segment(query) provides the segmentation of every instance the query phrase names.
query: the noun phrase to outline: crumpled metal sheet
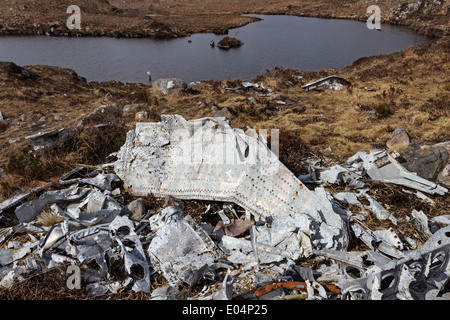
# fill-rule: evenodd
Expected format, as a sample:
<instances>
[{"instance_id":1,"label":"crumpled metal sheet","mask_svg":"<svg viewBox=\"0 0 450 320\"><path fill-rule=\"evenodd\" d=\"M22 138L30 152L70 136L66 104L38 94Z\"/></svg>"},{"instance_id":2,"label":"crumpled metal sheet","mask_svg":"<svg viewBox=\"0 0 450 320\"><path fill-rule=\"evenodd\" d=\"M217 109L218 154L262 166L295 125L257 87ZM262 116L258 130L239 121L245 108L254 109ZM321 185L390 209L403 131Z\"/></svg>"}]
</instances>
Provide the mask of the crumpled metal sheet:
<instances>
[{"instance_id":1,"label":"crumpled metal sheet","mask_svg":"<svg viewBox=\"0 0 450 320\"><path fill-rule=\"evenodd\" d=\"M345 224L338 214L333 211L329 201L322 191L310 191L281 163L276 155L267 146L264 138L252 130L245 131L232 128L224 118L206 118L187 121L179 115L162 115L160 123L137 123L135 130L128 131L126 141L118 153L114 168L117 175L122 179L127 190L136 196L145 196L151 193L158 195L171 195L181 199L190 199L232 202L239 205L255 216L256 220L270 218L281 223L299 227L302 231L316 237L315 245L340 249L346 248L348 241Z\"/></svg>"},{"instance_id":2,"label":"crumpled metal sheet","mask_svg":"<svg viewBox=\"0 0 450 320\"><path fill-rule=\"evenodd\" d=\"M67 220L52 227L40 244L40 256L47 260L55 260L52 264L57 264L68 259L76 259L82 263L89 263L94 259L99 267L98 276L106 276L108 273L108 259L104 256L112 248L112 241L109 233L108 224L102 224L81 229L75 229ZM51 251L56 251L61 253L65 253L65 256L52 256Z\"/></svg>"},{"instance_id":3,"label":"crumpled metal sheet","mask_svg":"<svg viewBox=\"0 0 450 320\"><path fill-rule=\"evenodd\" d=\"M37 192L43 189L44 188L38 187L34 188L30 191L23 191L15 195L8 199L7 199L0 203L0 213L7 209L8 209L18 204L27 198L31 193L32 192Z\"/></svg>"},{"instance_id":4,"label":"crumpled metal sheet","mask_svg":"<svg viewBox=\"0 0 450 320\"><path fill-rule=\"evenodd\" d=\"M12 249L0 249L0 266L5 266L13 262L22 258L28 254L28 253L39 245L38 241L34 242L29 242L25 244L20 248L16 250Z\"/></svg>"},{"instance_id":5,"label":"crumpled metal sheet","mask_svg":"<svg viewBox=\"0 0 450 320\"><path fill-rule=\"evenodd\" d=\"M206 297L198 299L201 300L232 300L233 296L233 282L234 280L231 274L230 269L228 269L226 274L222 282L219 287L210 295Z\"/></svg>"},{"instance_id":6,"label":"crumpled metal sheet","mask_svg":"<svg viewBox=\"0 0 450 320\"><path fill-rule=\"evenodd\" d=\"M227 260L235 264L244 265L244 270L248 264L249 268L250 268L258 264L267 264L280 262L288 258L292 258L291 253L285 252L269 246L262 247L260 244L255 251L251 242L251 241L240 238L236 238L228 236L223 236L220 243L220 248L225 252ZM267 249L264 251L261 249ZM266 252L271 251L273 252Z\"/></svg>"},{"instance_id":7,"label":"crumpled metal sheet","mask_svg":"<svg viewBox=\"0 0 450 320\"><path fill-rule=\"evenodd\" d=\"M343 85L346 85L351 83L346 79L340 76L336 75L332 75L326 77L315 80L304 85L302 85L302 89L303 88L307 91L311 90L315 88L323 86L324 87L328 89L338 90L342 90Z\"/></svg>"},{"instance_id":8,"label":"crumpled metal sheet","mask_svg":"<svg viewBox=\"0 0 450 320\"><path fill-rule=\"evenodd\" d=\"M56 211L58 215L68 220L71 225L82 227L82 226L87 227L111 222L121 213L122 209L121 205L112 197L103 193L98 190L87 190L88 194L83 201L70 204L65 210L57 209Z\"/></svg>"},{"instance_id":9,"label":"crumpled metal sheet","mask_svg":"<svg viewBox=\"0 0 450 320\"><path fill-rule=\"evenodd\" d=\"M366 174L373 180L396 184L405 186L431 194L436 194L443 195L447 193L447 189L423 178L419 177L416 173L408 171L396 160L399 155L395 150L389 153L385 150L379 149L368 152L358 152L347 160L345 163L327 168L321 166L320 161L312 165L307 166L309 174L298 176L301 181L307 183L346 184L348 188L354 188L356 189L364 187L364 177Z\"/></svg>"},{"instance_id":10,"label":"crumpled metal sheet","mask_svg":"<svg viewBox=\"0 0 450 320\"><path fill-rule=\"evenodd\" d=\"M121 248L121 253L123 254L125 262L125 268L128 274L133 277L136 278L131 289L136 292L141 292L150 293L150 270L143 247L139 238L135 231L133 222L127 218L118 216L113 220L109 226L109 230L115 239L119 244ZM123 230L123 228L129 229L125 232Z\"/></svg>"},{"instance_id":11,"label":"crumpled metal sheet","mask_svg":"<svg viewBox=\"0 0 450 320\"><path fill-rule=\"evenodd\" d=\"M34 147L35 150L42 148L47 147L53 146L59 139L63 139L67 137L68 133L66 129L62 128L44 132L40 132L36 134L30 135L25 137L26 140L28 140L29 144Z\"/></svg>"},{"instance_id":12,"label":"crumpled metal sheet","mask_svg":"<svg viewBox=\"0 0 450 320\"><path fill-rule=\"evenodd\" d=\"M15 213L20 222L28 222L33 220L42 210L46 205L55 203L60 202L66 202L75 201L80 199L84 197L88 192L88 190L81 190L77 188L70 188L66 189L53 191L48 191L41 195L38 199L27 202L19 206L15 209Z\"/></svg>"},{"instance_id":13,"label":"crumpled metal sheet","mask_svg":"<svg viewBox=\"0 0 450 320\"><path fill-rule=\"evenodd\" d=\"M68 179L60 178L59 183L63 185L73 184L77 183L82 184L86 184L94 186L102 190L112 191L112 183L121 181L115 174L111 173L106 174L100 173L93 177L83 178L78 178ZM76 173L84 169L79 167L71 171L70 174ZM71 176L68 174L69 178Z\"/></svg>"},{"instance_id":14,"label":"crumpled metal sheet","mask_svg":"<svg viewBox=\"0 0 450 320\"><path fill-rule=\"evenodd\" d=\"M207 234L190 216L186 216L181 220L164 225L157 230L148 248L148 253L151 262L154 268L161 270L164 276L173 288L184 282L191 286L196 283L208 267L214 267L216 260L223 256L221 252Z\"/></svg>"},{"instance_id":15,"label":"crumpled metal sheet","mask_svg":"<svg viewBox=\"0 0 450 320\"><path fill-rule=\"evenodd\" d=\"M132 279L129 277L122 281L113 281L115 282L100 281L88 284L87 287L91 296L100 296L104 295L109 292L115 292L121 288L125 287L131 283Z\"/></svg>"},{"instance_id":16,"label":"crumpled metal sheet","mask_svg":"<svg viewBox=\"0 0 450 320\"><path fill-rule=\"evenodd\" d=\"M184 216L184 212L180 209L172 206L170 206L163 209L158 213L154 215L149 218L149 223L151 231L155 232L163 226L169 224L183 220Z\"/></svg>"},{"instance_id":17,"label":"crumpled metal sheet","mask_svg":"<svg viewBox=\"0 0 450 320\"><path fill-rule=\"evenodd\" d=\"M365 228L357 224L353 224L351 227L354 232L356 237L362 240L368 247L376 252L379 251L391 257L399 259L404 257L404 253L400 250L403 249L403 244L398 240L398 236L392 228L392 232L388 230L372 231ZM397 238L394 237L397 236Z\"/></svg>"},{"instance_id":18,"label":"crumpled metal sheet","mask_svg":"<svg viewBox=\"0 0 450 320\"><path fill-rule=\"evenodd\" d=\"M450 227L446 227L438 230L419 250L408 251L403 259L397 261L393 260L387 263L383 267L377 266L371 266L366 270L361 278L357 279L341 279L339 286L342 288L342 299L347 299L351 298L356 299L379 300L383 299L420 300L440 299L439 294L448 282L450 278Z\"/></svg>"}]
</instances>

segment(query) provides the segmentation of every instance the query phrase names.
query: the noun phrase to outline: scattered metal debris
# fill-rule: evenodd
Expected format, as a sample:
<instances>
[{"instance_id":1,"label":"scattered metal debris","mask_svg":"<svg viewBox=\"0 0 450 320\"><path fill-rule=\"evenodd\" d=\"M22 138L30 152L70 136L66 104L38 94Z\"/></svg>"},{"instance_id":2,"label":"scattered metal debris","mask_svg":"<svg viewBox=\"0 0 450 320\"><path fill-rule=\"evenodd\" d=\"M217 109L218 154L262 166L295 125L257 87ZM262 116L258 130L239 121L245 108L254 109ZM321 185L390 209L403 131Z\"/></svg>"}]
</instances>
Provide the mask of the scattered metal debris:
<instances>
[{"instance_id":1,"label":"scattered metal debris","mask_svg":"<svg viewBox=\"0 0 450 320\"><path fill-rule=\"evenodd\" d=\"M54 145L61 139L68 137L68 133L66 129L62 128L63 129L59 129L45 132L39 132L39 133L24 137L27 141L28 139L29 144L34 147L35 150L47 147L50 147Z\"/></svg>"},{"instance_id":2,"label":"scattered metal debris","mask_svg":"<svg viewBox=\"0 0 450 320\"><path fill-rule=\"evenodd\" d=\"M396 184L408 187L431 194L436 194L443 195L447 193L447 189L421 177L414 173L407 170L396 160L399 156L398 152L394 150L390 153L385 150L380 150L372 150L368 153L364 152L358 152L341 165L335 165L329 168L322 167L319 163L308 167L309 174L305 175L299 176L300 180L307 183L314 183L337 184L345 183L352 188L362 188L366 179Z\"/></svg>"},{"instance_id":3,"label":"scattered metal debris","mask_svg":"<svg viewBox=\"0 0 450 320\"><path fill-rule=\"evenodd\" d=\"M389 299L412 300L449 299L448 294L440 295L440 291L444 288L450 278L450 265L449 261L450 243L450 228L447 227L438 231L426 242L422 248L409 252L403 259L386 263L384 267L374 266L368 267L360 279L349 279L341 280L341 284L343 299L357 299L374 300Z\"/></svg>"},{"instance_id":4,"label":"scattered metal debris","mask_svg":"<svg viewBox=\"0 0 450 320\"><path fill-rule=\"evenodd\" d=\"M336 90L340 90L342 89L344 85L349 85L350 83L348 80L340 76L335 75L331 75L308 83L301 87L307 91L320 87L324 87L328 89Z\"/></svg>"},{"instance_id":5,"label":"scattered metal debris","mask_svg":"<svg viewBox=\"0 0 450 320\"><path fill-rule=\"evenodd\" d=\"M80 267L87 291L94 297L127 290L149 294L152 300L187 299L181 288L195 288L188 299L211 300L246 300L405 299L450 299L449 286L450 219L447 214L430 218L423 211L414 209L405 216L397 217L366 185L367 181L376 180L408 187L416 190L405 190L405 194L428 206L439 206L438 196L445 195L447 190L406 170L398 164L395 154L379 150L358 153L343 164L325 168L318 161L308 167L309 173L297 179L267 147L265 138L252 130L233 129L224 117L206 118L188 121L177 115L163 116L159 123L137 123L135 130L129 131L124 146L107 160L118 157L115 163L88 169L79 166L59 179L60 183L33 190L39 198L23 203L31 194L22 193L0 204L1 213L14 212L19 223L9 217L0 216L0 223L8 223L0 229L0 288L10 288L28 275L69 263ZM49 227L41 225L37 217L43 211L51 211L59 220ZM404 236L398 223L406 221L422 236L414 239ZM198 200L205 208L195 217L183 200ZM370 217L391 226L372 230L364 222ZM150 194L166 202L149 210L145 199ZM151 278L156 275L164 276L168 284L154 289ZM346 185L346 191L329 192L322 185ZM357 251L348 251L350 239L360 242L364 249ZM305 259L313 263L315 269L300 266ZM315 184L308 187L302 182Z\"/></svg>"},{"instance_id":6,"label":"scattered metal debris","mask_svg":"<svg viewBox=\"0 0 450 320\"><path fill-rule=\"evenodd\" d=\"M238 92L250 92L259 95L271 96L273 93L271 89L266 89L263 84L264 83L260 83L260 84L247 81L243 81L240 86L232 87L234 88L226 87L226 86L222 84L222 87L226 90L228 90Z\"/></svg>"}]
</instances>

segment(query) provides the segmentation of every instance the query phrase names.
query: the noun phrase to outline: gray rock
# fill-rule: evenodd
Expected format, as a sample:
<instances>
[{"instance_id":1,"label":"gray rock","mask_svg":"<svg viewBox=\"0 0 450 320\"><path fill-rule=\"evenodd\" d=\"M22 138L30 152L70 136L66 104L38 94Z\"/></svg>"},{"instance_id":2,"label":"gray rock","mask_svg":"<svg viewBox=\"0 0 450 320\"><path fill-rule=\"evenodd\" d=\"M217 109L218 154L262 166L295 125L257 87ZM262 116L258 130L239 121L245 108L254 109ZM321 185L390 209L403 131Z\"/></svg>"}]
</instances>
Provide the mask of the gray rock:
<instances>
[{"instance_id":1,"label":"gray rock","mask_svg":"<svg viewBox=\"0 0 450 320\"><path fill-rule=\"evenodd\" d=\"M9 139L9 144L12 144L20 141L22 139L19 137L15 138L13 138Z\"/></svg>"},{"instance_id":2,"label":"gray rock","mask_svg":"<svg viewBox=\"0 0 450 320\"><path fill-rule=\"evenodd\" d=\"M447 164L443 170L438 174L437 181L442 184L446 186L450 187L450 163L447 163Z\"/></svg>"},{"instance_id":3,"label":"gray rock","mask_svg":"<svg viewBox=\"0 0 450 320\"><path fill-rule=\"evenodd\" d=\"M195 82L190 82L188 86L187 87L188 90L191 90L196 88L200 86L202 82L200 81L193 81Z\"/></svg>"},{"instance_id":4,"label":"gray rock","mask_svg":"<svg viewBox=\"0 0 450 320\"><path fill-rule=\"evenodd\" d=\"M185 90L187 87L187 85L183 80L175 78L167 78L165 79L160 79L156 80L153 84L153 88L154 87L162 91L162 93L166 95L167 94L175 92L182 90Z\"/></svg>"},{"instance_id":5,"label":"gray rock","mask_svg":"<svg viewBox=\"0 0 450 320\"><path fill-rule=\"evenodd\" d=\"M117 105L102 105L98 107L91 112L91 115L104 113L119 114L120 112L120 110Z\"/></svg>"},{"instance_id":6,"label":"gray rock","mask_svg":"<svg viewBox=\"0 0 450 320\"><path fill-rule=\"evenodd\" d=\"M144 201L142 198L138 198L122 208L122 210L121 214L125 214L129 216L132 220L140 221L145 214L145 206Z\"/></svg>"},{"instance_id":7,"label":"gray rock","mask_svg":"<svg viewBox=\"0 0 450 320\"><path fill-rule=\"evenodd\" d=\"M406 161L403 165L407 170L415 172L421 177L427 179L436 179L439 173L443 171L444 167L448 164L449 158L449 153L444 147L440 146L421 146L416 143L411 143L408 147L403 155L403 156Z\"/></svg>"},{"instance_id":8,"label":"gray rock","mask_svg":"<svg viewBox=\"0 0 450 320\"><path fill-rule=\"evenodd\" d=\"M251 104L257 104L258 103L256 99L257 98L251 97L249 98L248 99L248 103Z\"/></svg>"},{"instance_id":9,"label":"gray rock","mask_svg":"<svg viewBox=\"0 0 450 320\"><path fill-rule=\"evenodd\" d=\"M128 113L132 112L137 109L140 105L138 104L128 104L126 105L125 105L123 109L123 113Z\"/></svg>"},{"instance_id":10,"label":"gray rock","mask_svg":"<svg viewBox=\"0 0 450 320\"><path fill-rule=\"evenodd\" d=\"M232 120L236 118L233 114L234 113L230 112L230 108L229 107L225 107L220 110L214 113L213 117L224 117L229 120Z\"/></svg>"}]
</instances>

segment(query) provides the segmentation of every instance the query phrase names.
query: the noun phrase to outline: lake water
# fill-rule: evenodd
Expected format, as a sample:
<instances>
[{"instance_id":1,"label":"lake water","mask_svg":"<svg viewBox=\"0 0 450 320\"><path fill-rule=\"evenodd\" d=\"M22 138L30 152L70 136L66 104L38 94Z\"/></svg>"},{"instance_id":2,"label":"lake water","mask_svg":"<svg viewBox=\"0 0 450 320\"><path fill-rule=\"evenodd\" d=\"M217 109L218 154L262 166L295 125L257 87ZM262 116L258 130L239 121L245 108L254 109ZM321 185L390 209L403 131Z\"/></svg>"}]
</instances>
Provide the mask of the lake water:
<instances>
[{"instance_id":1,"label":"lake water","mask_svg":"<svg viewBox=\"0 0 450 320\"><path fill-rule=\"evenodd\" d=\"M285 16L252 15L264 19L229 31L228 35L237 37L244 43L240 48L225 50L209 46L212 39L216 44L225 36L212 34L195 34L189 37L166 40L102 38L32 36L0 36L0 61L11 61L21 66L40 64L71 68L89 81L102 81L115 80L123 82L137 82L148 83L146 71L151 71L153 79L173 77L180 78L187 82L199 80L251 79L267 70L277 66L305 71L344 67L361 57L402 51L409 46L425 43L427 38L401 27L382 24L382 32L368 29L365 22Z\"/></svg>"}]
</instances>

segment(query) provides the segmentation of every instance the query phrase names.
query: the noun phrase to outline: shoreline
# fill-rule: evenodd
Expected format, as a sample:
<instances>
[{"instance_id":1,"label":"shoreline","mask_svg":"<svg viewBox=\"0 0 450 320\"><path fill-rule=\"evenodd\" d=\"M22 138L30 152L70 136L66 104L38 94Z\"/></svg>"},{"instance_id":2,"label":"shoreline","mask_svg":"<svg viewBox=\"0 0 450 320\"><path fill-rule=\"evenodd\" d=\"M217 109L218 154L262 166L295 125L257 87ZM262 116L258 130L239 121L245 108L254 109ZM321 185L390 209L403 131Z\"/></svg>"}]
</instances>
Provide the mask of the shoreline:
<instances>
[{"instance_id":1,"label":"shoreline","mask_svg":"<svg viewBox=\"0 0 450 320\"><path fill-rule=\"evenodd\" d=\"M224 29L214 30L206 29L193 32L165 32L144 33L138 32L124 33L120 31L103 33L92 31L70 31L62 32L58 30L45 32L40 32L43 30L39 28L29 31L13 31L0 29L0 36L41 36L64 37L85 37L100 38L105 37L121 39L121 38L136 39L140 38L144 39L161 40L166 40L189 37L193 34L197 34L212 33L216 35L228 35L230 30L240 28L252 23L260 21L257 17L252 17L257 19L238 25L230 26ZM292 16L302 18L312 18L332 20L333 19L340 20L357 21L363 23L367 21L367 18L358 17L354 18L350 17L343 17L327 15L292 14L280 13L264 13L246 12L241 14L241 17L251 17L250 15ZM393 26L397 26L405 28L420 35L425 36L431 39L437 39L447 36L438 32L439 29L426 29L425 31L415 28L409 24L398 21L385 20L381 19L381 24L387 24Z\"/></svg>"}]
</instances>

